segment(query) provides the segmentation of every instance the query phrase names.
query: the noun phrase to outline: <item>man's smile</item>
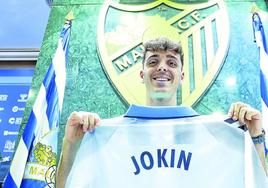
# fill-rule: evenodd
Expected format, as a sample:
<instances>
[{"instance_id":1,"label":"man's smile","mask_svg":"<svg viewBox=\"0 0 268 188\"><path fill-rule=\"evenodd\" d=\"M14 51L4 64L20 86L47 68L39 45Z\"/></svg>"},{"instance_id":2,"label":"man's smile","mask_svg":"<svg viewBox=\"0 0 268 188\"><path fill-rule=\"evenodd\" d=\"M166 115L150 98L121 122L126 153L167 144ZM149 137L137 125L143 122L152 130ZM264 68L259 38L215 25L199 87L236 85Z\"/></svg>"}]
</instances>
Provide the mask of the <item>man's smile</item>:
<instances>
[{"instance_id":1,"label":"man's smile","mask_svg":"<svg viewBox=\"0 0 268 188\"><path fill-rule=\"evenodd\" d=\"M157 74L155 75L154 76L153 74L152 79L158 82L162 82L160 83L166 82L170 82L172 79L172 77L168 75L164 74Z\"/></svg>"},{"instance_id":2,"label":"man's smile","mask_svg":"<svg viewBox=\"0 0 268 188\"><path fill-rule=\"evenodd\" d=\"M170 81L171 79L163 77L156 77L152 79L155 79L153 80L160 81Z\"/></svg>"}]
</instances>

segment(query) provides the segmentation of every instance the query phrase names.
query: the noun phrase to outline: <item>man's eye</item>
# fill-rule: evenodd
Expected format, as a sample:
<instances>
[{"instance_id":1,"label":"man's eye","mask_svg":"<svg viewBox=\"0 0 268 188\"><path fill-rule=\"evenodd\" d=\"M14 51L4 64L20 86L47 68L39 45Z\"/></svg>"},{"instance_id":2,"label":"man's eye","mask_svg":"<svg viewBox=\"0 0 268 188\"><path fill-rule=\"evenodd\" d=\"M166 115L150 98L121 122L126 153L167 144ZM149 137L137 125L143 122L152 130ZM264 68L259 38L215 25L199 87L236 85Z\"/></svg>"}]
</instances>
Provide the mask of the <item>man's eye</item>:
<instances>
[{"instance_id":1,"label":"man's eye","mask_svg":"<svg viewBox=\"0 0 268 188\"><path fill-rule=\"evenodd\" d=\"M177 67L177 62L173 61L169 61L169 63L168 63L170 67L175 68Z\"/></svg>"},{"instance_id":2,"label":"man's eye","mask_svg":"<svg viewBox=\"0 0 268 188\"><path fill-rule=\"evenodd\" d=\"M149 66L153 66L158 62L156 60L152 60L147 63Z\"/></svg>"}]
</instances>

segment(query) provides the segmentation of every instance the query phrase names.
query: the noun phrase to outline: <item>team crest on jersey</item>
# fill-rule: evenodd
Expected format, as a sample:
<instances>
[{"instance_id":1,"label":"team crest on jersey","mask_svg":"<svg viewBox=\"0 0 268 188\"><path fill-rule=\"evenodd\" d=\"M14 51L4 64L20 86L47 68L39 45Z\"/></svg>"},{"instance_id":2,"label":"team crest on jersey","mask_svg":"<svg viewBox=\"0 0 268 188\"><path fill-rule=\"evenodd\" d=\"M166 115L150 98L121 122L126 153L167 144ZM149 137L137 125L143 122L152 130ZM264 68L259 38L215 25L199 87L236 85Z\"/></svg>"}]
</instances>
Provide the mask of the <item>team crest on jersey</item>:
<instances>
[{"instance_id":1,"label":"team crest on jersey","mask_svg":"<svg viewBox=\"0 0 268 188\"><path fill-rule=\"evenodd\" d=\"M209 1L205 3L183 4L165 0L160 0L147 4L132 5L120 4L111 0L104 4L100 13L97 33L98 37L98 52L104 69L111 82L122 98L129 104L145 104L145 87L142 83L139 77L139 73L142 68L142 42L158 37L164 36L181 42L184 53L184 67L185 77L182 85L180 94L182 104L189 105L193 105L205 92L211 84L217 75L224 61L229 45L229 24L227 12L223 0Z\"/></svg>"}]
</instances>

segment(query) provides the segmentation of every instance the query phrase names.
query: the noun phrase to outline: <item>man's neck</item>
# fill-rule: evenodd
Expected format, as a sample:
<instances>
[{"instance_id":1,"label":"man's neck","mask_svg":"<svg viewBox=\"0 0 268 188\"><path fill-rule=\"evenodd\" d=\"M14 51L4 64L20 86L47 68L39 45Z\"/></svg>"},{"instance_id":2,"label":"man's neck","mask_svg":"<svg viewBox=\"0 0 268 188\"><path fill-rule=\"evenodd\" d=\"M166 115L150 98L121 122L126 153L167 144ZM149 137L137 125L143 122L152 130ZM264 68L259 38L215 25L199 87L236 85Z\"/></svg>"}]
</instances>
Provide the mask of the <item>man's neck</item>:
<instances>
[{"instance_id":1,"label":"man's neck","mask_svg":"<svg viewBox=\"0 0 268 188\"><path fill-rule=\"evenodd\" d=\"M154 99L147 97L147 105L150 106L177 106L177 102L176 95L172 96L174 97L168 98L152 98Z\"/></svg>"}]
</instances>

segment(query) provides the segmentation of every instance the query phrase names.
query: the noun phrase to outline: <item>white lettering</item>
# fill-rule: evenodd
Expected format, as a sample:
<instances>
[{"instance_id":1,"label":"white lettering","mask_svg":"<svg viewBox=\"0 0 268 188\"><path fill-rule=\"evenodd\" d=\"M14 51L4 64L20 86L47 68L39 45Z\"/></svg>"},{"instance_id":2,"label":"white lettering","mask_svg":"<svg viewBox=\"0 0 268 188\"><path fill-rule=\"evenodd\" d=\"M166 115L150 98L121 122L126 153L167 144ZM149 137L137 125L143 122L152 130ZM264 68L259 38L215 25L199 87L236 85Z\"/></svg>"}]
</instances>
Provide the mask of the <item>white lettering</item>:
<instances>
[{"instance_id":1,"label":"white lettering","mask_svg":"<svg viewBox=\"0 0 268 188\"><path fill-rule=\"evenodd\" d=\"M189 28L190 26L189 22L186 21L188 20L183 19L179 21L178 24L179 28L184 29L185 30Z\"/></svg>"},{"instance_id":2,"label":"white lettering","mask_svg":"<svg viewBox=\"0 0 268 188\"><path fill-rule=\"evenodd\" d=\"M191 13L191 17L196 21L199 22L200 20L200 13L197 11L193 11L195 12Z\"/></svg>"},{"instance_id":3,"label":"white lettering","mask_svg":"<svg viewBox=\"0 0 268 188\"><path fill-rule=\"evenodd\" d=\"M24 111L26 109L24 108L20 108L17 106L13 106L12 110L13 112Z\"/></svg>"},{"instance_id":4,"label":"white lettering","mask_svg":"<svg viewBox=\"0 0 268 188\"><path fill-rule=\"evenodd\" d=\"M8 95L3 94L1 95L0 96L0 101L7 101L8 97Z\"/></svg>"},{"instance_id":5,"label":"white lettering","mask_svg":"<svg viewBox=\"0 0 268 188\"><path fill-rule=\"evenodd\" d=\"M116 66L121 70L119 71L123 71L125 68L129 68L127 67L132 64L132 63L127 56L123 56L122 60L118 60L115 62Z\"/></svg>"},{"instance_id":6,"label":"white lettering","mask_svg":"<svg viewBox=\"0 0 268 188\"><path fill-rule=\"evenodd\" d=\"M14 124L15 123L15 119L16 118L13 117L9 118L8 122L11 124Z\"/></svg>"},{"instance_id":7,"label":"white lettering","mask_svg":"<svg viewBox=\"0 0 268 188\"><path fill-rule=\"evenodd\" d=\"M11 142L13 141L7 140L5 143L4 149L5 149L9 151L13 151L15 147L15 141ZM3 151L7 152L5 150Z\"/></svg>"},{"instance_id":8,"label":"white lettering","mask_svg":"<svg viewBox=\"0 0 268 188\"><path fill-rule=\"evenodd\" d=\"M16 125L20 125L22 121L22 118L16 118L15 123Z\"/></svg>"},{"instance_id":9,"label":"white lettering","mask_svg":"<svg viewBox=\"0 0 268 188\"><path fill-rule=\"evenodd\" d=\"M17 100L17 102L26 102L27 100L28 94L20 94L20 99Z\"/></svg>"},{"instance_id":10,"label":"white lettering","mask_svg":"<svg viewBox=\"0 0 268 188\"><path fill-rule=\"evenodd\" d=\"M18 135L18 132L12 131L4 131L3 135L4 133L4 136L13 135Z\"/></svg>"}]
</instances>

